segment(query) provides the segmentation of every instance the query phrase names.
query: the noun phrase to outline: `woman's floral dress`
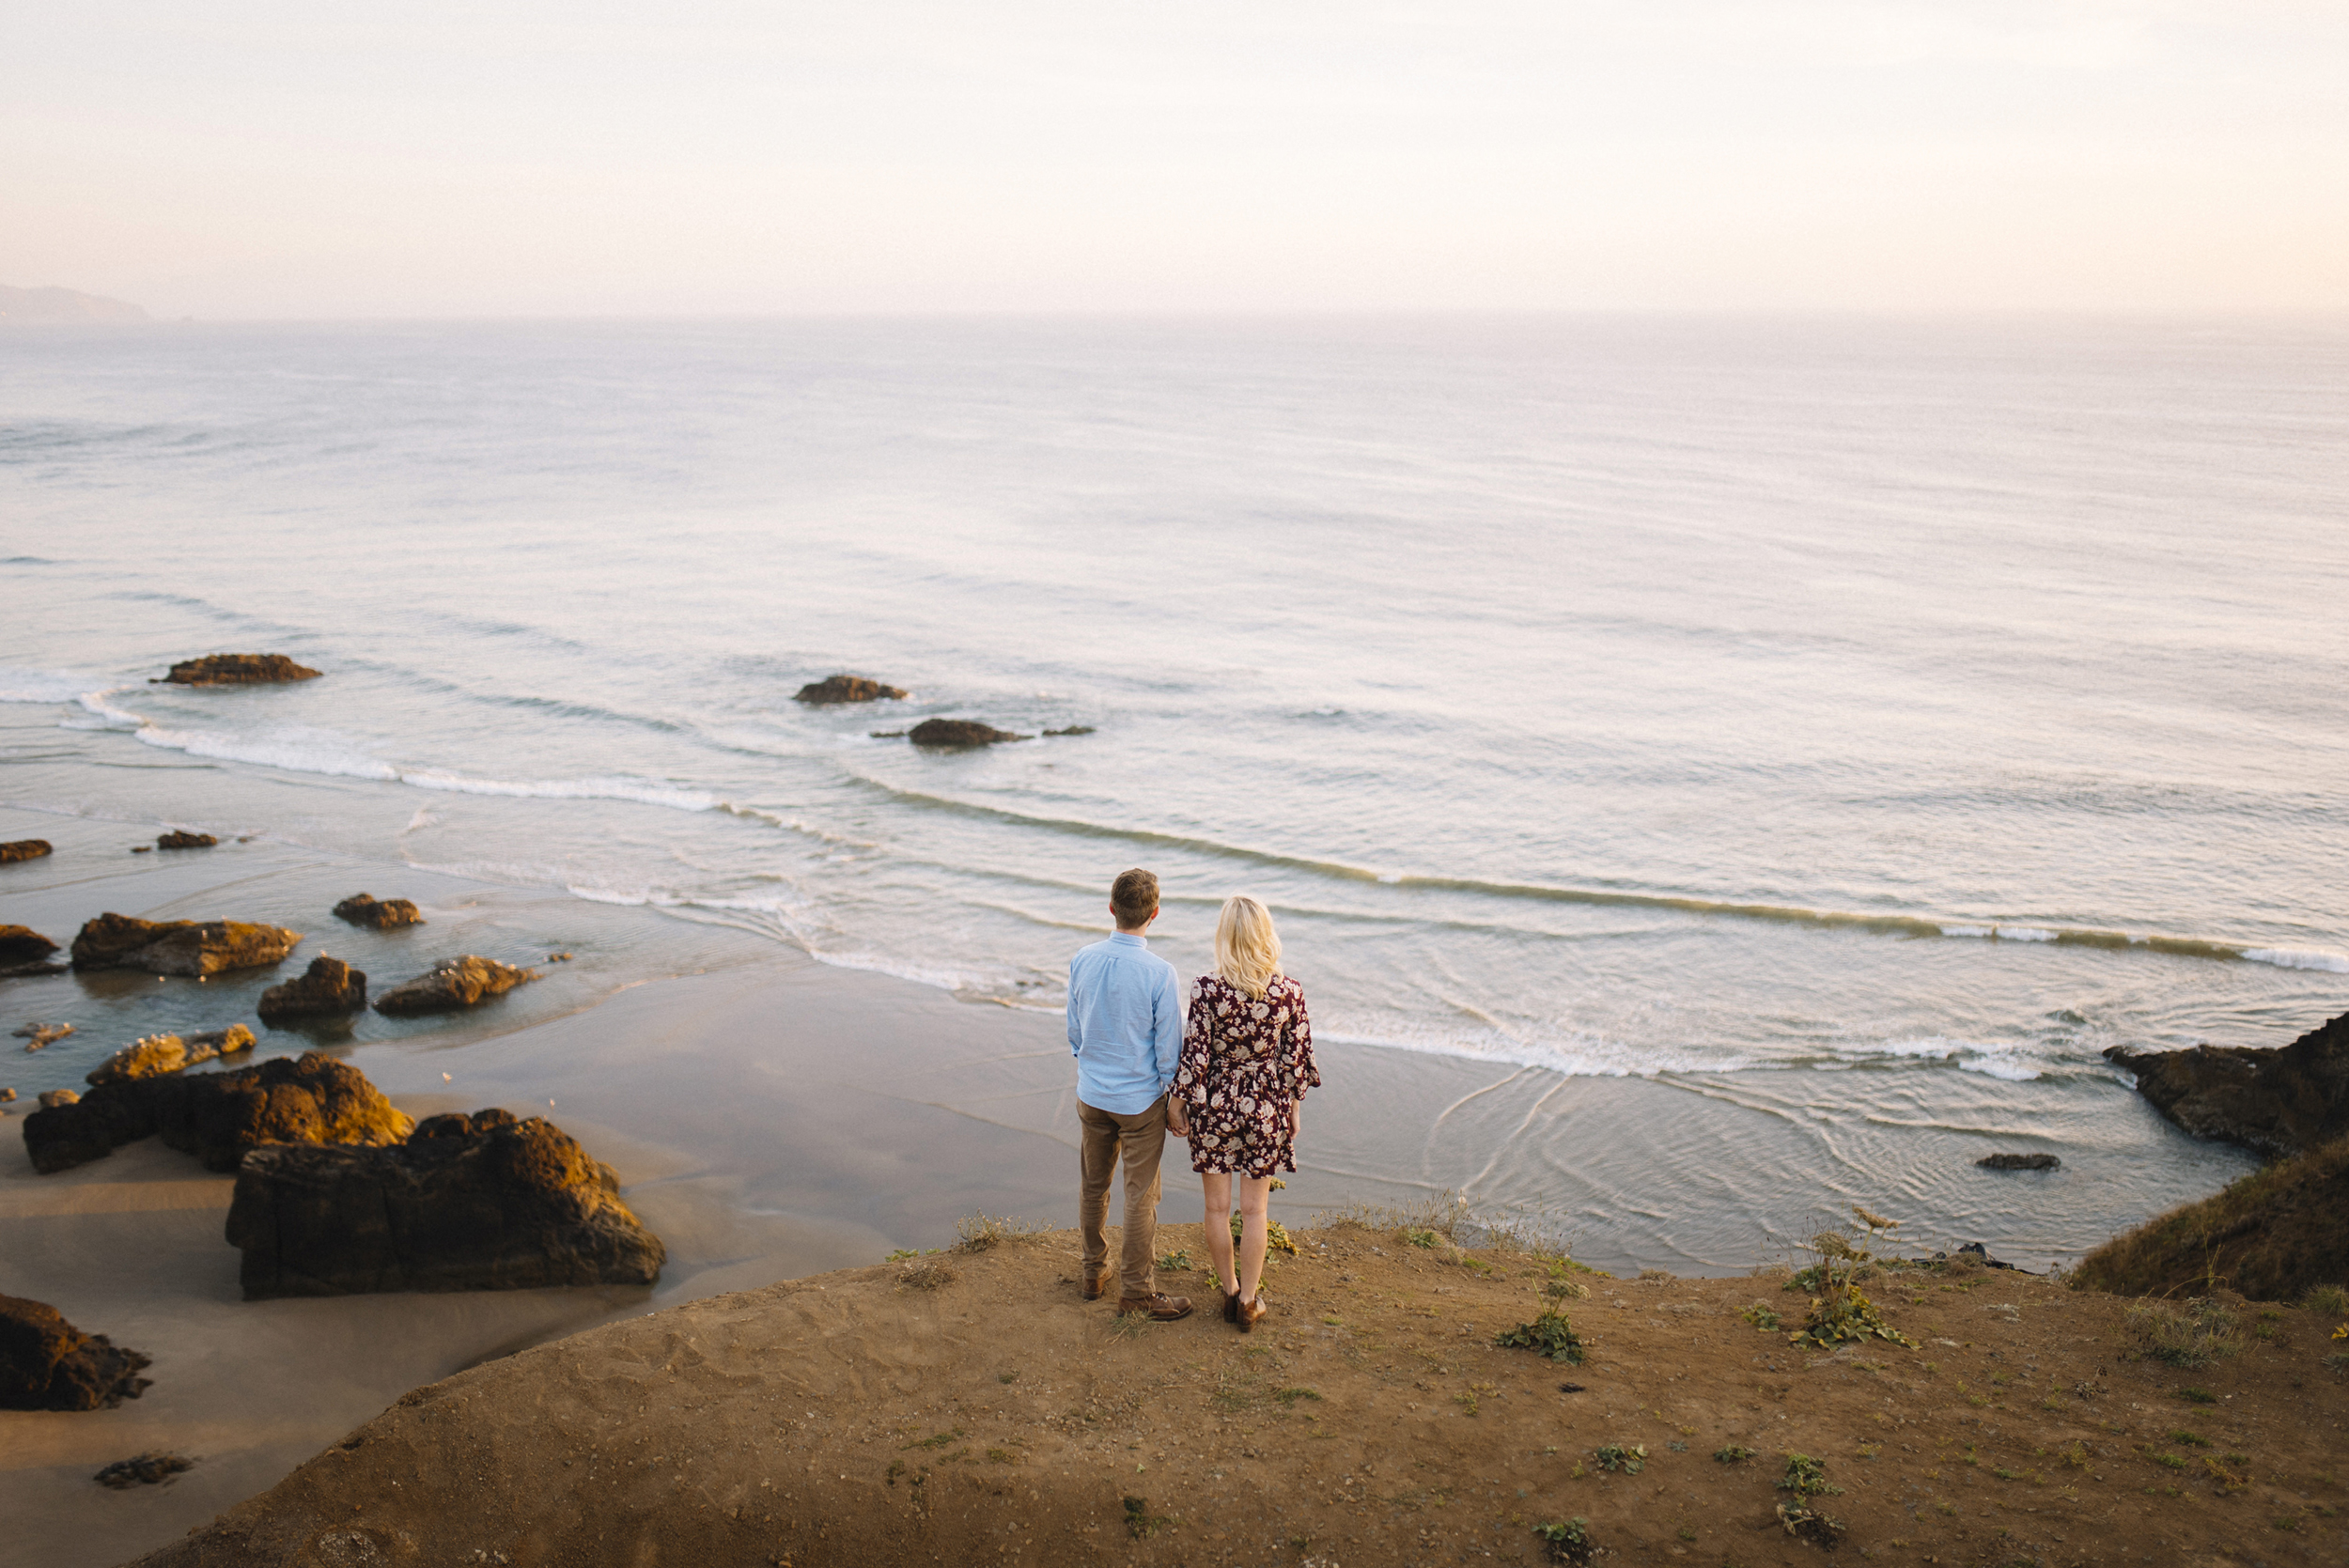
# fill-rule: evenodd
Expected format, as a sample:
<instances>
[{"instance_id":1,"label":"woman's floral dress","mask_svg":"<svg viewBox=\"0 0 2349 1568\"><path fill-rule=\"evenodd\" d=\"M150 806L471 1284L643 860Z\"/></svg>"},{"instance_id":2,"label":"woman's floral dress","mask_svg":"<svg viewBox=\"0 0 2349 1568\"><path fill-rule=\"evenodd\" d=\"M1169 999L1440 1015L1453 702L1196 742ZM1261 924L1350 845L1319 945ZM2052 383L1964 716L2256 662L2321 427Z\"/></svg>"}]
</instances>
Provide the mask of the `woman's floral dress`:
<instances>
[{"instance_id":1,"label":"woman's floral dress","mask_svg":"<svg viewBox=\"0 0 2349 1568\"><path fill-rule=\"evenodd\" d=\"M1308 1088L1320 1085L1301 986L1284 976L1274 976L1262 999L1252 999L1216 973L1195 979L1190 998L1183 1048L1173 1094L1183 1102L1190 1124L1193 1171L1267 1178L1280 1171L1296 1172L1290 1112Z\"/></svg>"}]
</instances>

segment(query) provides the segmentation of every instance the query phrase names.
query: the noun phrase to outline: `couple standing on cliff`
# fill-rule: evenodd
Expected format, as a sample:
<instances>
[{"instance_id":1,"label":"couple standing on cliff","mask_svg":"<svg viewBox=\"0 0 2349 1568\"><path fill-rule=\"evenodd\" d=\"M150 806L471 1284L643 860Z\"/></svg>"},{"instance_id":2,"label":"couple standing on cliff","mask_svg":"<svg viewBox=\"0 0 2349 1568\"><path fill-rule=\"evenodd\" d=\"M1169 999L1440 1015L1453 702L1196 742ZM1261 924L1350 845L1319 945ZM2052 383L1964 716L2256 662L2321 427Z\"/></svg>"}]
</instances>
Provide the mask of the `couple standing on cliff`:
<instances>
[{"instance_id":1,"label":"couple standing on cliff","mask_svg":"<svg viewBox=\"0 0 2349 1568\"><path fill-rule=\"evenodd\" d=\"M1215 933L1216 971L1193 981L1187 1011L1177 1002L1174 968L1149 951L1144 934L1159 913L1159 883L1152 872L1133 868L1116 877L1110 896L1116 935L1081 950L1071 961L1066 1016L1068 1040L1078 1062L1083 1296L1095 1300L1119 1285L1118 1313L1172 1322L1191 1313L1190 1300L1157 1290L1154 1244L1165 1134L1188 1140L1203 1184L1206 1243L1223 1296L1223 1317L1245 1332L1267 1313L1259 1291L1267 1250L1268 1196L1276 1171L1294 1172L1299 1099L1319 1082L1301 986L1280 972L1281 946L1268 911L1254 898L1235 895L1223 905ZM1112 1269L1105 1229L1112 1178L1122 1164L1125 1188L1120 1262ZM1236 1250L1230 1224L1236 1185L1241 1220Z\"/></svg>"}]
</instances>

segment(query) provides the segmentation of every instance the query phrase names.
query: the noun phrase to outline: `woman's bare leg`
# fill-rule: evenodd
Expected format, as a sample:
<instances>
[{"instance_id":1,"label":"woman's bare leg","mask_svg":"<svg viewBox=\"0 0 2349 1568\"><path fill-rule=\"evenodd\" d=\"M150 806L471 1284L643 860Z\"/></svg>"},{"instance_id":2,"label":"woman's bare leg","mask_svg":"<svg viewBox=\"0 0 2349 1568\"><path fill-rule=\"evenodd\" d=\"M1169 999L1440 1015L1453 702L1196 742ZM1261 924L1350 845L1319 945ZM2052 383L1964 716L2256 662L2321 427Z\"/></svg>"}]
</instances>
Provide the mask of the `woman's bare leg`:
<instances>
[{"instance_id":1,"label":"woman's bare leg","mask_svg":"<svg viewBox=\"0 0 2349 1568\"><path fill-rule=\"evenodd\" d=\"M1239 1183L1239 1205L1242 1218L1242 1231L1239 1243L1239 1291L1242 1301L1255 1301L1264 1270L1268 1241L1268 1214L1271 1177L1241 1177ZM1228 1230L1228 1222L1221 1228Z\"/></svg>"},{"instance_id":2,"label":"woman's bare leg","mask_svg":"<svg viewBox=\"0 0 2349 1568\"><path fill-rule=\"evenodd\" d=\"M1210 1173L1202 1174L1205 1212L1206 1239L1211 1264L1224 1294L1229 1296L1238 1291L1235 1272L1234 1247L1229 1226L1233 1178L1227 1173Z\"/></svg>"}]
</instances>

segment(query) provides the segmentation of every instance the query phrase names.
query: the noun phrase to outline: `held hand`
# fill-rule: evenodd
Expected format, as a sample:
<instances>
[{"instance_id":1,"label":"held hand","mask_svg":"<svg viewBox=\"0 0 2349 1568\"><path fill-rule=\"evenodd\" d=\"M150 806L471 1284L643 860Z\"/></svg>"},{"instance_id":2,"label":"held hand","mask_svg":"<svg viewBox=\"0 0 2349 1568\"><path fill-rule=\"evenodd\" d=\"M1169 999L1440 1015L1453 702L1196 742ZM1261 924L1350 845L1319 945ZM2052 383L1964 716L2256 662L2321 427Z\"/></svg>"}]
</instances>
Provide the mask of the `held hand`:
<instances>
[{"instance_id":1,"label":"held hand","mask_svg":"<svg viewBox=\"0 0 2349 1568\"><path fill-rule=\"evenodd\" d=\"M1170 1104L1167 1119L1167 1129L1176 1137L1188 1140L1190 1129L1187 1118L1176 1106Z\"/></svg>"}]
</instances>

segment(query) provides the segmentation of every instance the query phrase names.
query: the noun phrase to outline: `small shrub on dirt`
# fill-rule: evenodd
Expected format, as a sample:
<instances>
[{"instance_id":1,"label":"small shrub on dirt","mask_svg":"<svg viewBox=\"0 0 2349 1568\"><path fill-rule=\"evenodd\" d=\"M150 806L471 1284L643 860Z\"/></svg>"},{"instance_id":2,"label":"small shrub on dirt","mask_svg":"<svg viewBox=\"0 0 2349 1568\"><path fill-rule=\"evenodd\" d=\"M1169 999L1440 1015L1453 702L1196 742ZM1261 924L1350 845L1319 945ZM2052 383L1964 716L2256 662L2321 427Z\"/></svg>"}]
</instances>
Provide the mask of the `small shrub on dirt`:
<instances>
[{"instance_id":1,"label":"small shrub on dirt","mask_svg":"<svg viewBox=\"0 0 2349 1568\"><path fill-rule=\"evenodd\" d=\"M2325 1284L2312 1287L2306 1293L2301 1303L2304 1308L2321 1316L2335 1317L2349 1315L2349 1289L2340 1284Z\"/></svg>"},{"instance_id":2,"label":"small shrub on dirt","mask_svg":"<svg viewBox=\"0 0 2349 1568\"><path fill-rule=\"evenodd\" d=\"M1177 1272L1188 1270L1194 1266L1188 1250L1184 1249L1163 1253L1157 1258L1156 1265L1158 1268Z\"/></svg>"},{"instance_id":3,"label":"small shrub on dirt","mask_svg":"<svg viewBox=\"0 0 2349 1568\"><path fill-rule=\"evenodd\" d=\"M1501 1333L1494 1342L1497 1347L1529 1349L1558 1363L1579 1364L1584 1360L1584 1349L1565 1314L1552 1307L1546 1309L1532 1321Z\"/></svg>"},{"instance_id":4,"label":"small shrub on dirt","mask_svg":"<svg viewBox=\"0 0 2349 1568\"><path fill-rule=\"evenodd\" d=\"M1009 1242L1032 1238L1043 1234L1048 1228L1042 1224L1006 1217L999 1217L979 1213L967 1217L958 1222L957 1233L960 1238L957 1250L973 1253L988 1250Z\"/></svg>"},{"instance_id":5,"label":"small shrub on dirt","mask_svg":"<svg viewBox=\"0 0 2349 1568\"><path fill-rule=\"evenodd\" d=\"M1756 1450L1733 1443L1715 1451L1713 1456L1716 1461L1726 1465L1739 1463L1756 1457Z\"/></svg>"},{"instance_id":6,"label":"small shrub on dirt","mask_svg":"<svg viewBox=\"0 0 2349 1568\"><path fill-rule=\"evenodd\" d=\"M898 1284L902 1288L925 1291L935 1290L952 1282L958 1277L955 1270L944 1264L925 1259L919 1259L902 1265L898 1274Z\"/></svg>"},{"instance_id":7,"label":"small shrub on dirt","mask_svg":"<svg viewBox=\"0 0 2349 1568\"><path fill-rule=\"evenodd\" d=\"M2124 1320L2125 1328L2141 1343L2143 1355L2176 1367L2201 1368L2233 1355L2242 1350L2242 1338L2233 1313L2217 1302L2194 1297L2177 1308L2162 1302L2143 1301L2130 1308Z\"/></svg>"},{"instance_id":8,"label":"small shrub on dirt","mask_svg":"<svg viewBox=\"0 0 2349 1568\"><path fill-rule=\"evenodd\" d=\"M1126 1528L1129 1537L1135 1540L1146 1539L1169 1523L1165 1518L1150 1514L1145 1498L1126 1496L1122 1500Z\"/></svg>"},{"instance_id":9,"label":"small shrub on dirt","mask_svg":"<svg viewBox=\"0 0 2349 1568\"><path fill-rule=\"evenodd\" d=\"M1643 1445L1626 1446L1610 1444L1601 1446L1594 1451L1594 1463L1602 1470L1638 1475L1643 1468L1647 1454Z\"/></svg>"},{"instance_id":10,"label":"small shrub on dirt","mask_svg":"<svg viewBox=\"0 0 2349 1568\"><path fill-rule=\"evenodd\" d=\"M1741 1319L1760 1331L1777 1331L1781 1326L1782 1319L1778 1312L1765 1303L1758 1301L1740 1311Z\"/></svg>"},{"instance_id":11,"label":"small shrub on dirt","mask_svg":"<svg viewBox=\"0 0 2349 1568\"><path fill-rule=\"evenodd\" d=\"M2189 1386L2177 1388L2173 1392L2174 1396L2187 1403L2197 1405L2213 1405L2217 1403L2217 1396L2207 1389Z\"/></svg>"},{"instance_id":12,"label":"small shrub on dirt","mask_svg":"<svg viewBox=\"0 0 2349 1568\"><path fill-rule=\"evenodd\" d=\"M1587 1519L1578 1516L1562 1523L1547 1523L1534 1527L1534 1533L1545 1543L1550 1562L1583 1568L1592 1562L1595 1550Z\"/></svg>"},{"instance_id":13,"label":"small shrub on dirt","mask_svg":"<svg viewBox=\"0 0 2349 1568\"><path fill-rule=\"evenodd\" d=\"M1814 1506L1814 1498L1841 1494L1842 1490L1827 1481L1825 1462L1798 1452L1790 1452L1778 1489L1791 1494L1790 1499L1777 1504L1776 1514L1786 1532L1830 1549L1846 1530L1843 1523L1825 1514Z\"/></svg>"}]
</instances>

